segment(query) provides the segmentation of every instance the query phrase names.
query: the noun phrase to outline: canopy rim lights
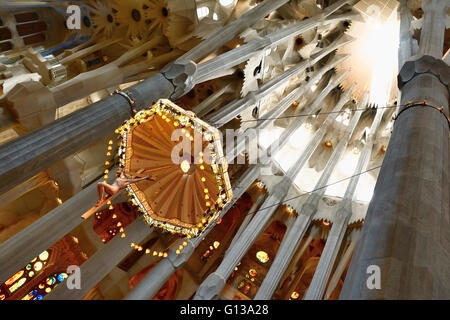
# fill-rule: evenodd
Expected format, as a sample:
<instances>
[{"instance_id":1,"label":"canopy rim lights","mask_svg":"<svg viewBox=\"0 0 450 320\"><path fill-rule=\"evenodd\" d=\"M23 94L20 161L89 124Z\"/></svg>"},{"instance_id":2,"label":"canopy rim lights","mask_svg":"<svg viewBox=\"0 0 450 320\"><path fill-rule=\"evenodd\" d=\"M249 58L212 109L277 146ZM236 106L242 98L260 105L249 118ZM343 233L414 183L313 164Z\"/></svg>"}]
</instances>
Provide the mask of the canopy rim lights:
<instances>
[{"instance_id":1,"label":"canopy rim lights","mask_svg":"<svg viewBox=\"0 0 450 320\"><path fill-rule=\"evenodd\" d=\"M224 156L218 130L205 122L195 117L193 113L182 109L170 101L162 98L154 105L137 113L134 117L128 120L119 128L115 132L120 135L119 150L118 149L120 171L131 173L131 159L133 155L133 135L138 126L143 125L147 122L161 119L173 125L174 130L180 129L184 136L195 143L193 136L198 134L205 143L208 154L208 165L203 158L203 152L199 153L200 158L197 162L192 156L188 159L183 157L173 163L184 177L197 179L196 184L214 186L214 190L205 187L199 188L204 193L200 194L192 187L182 192L192 192L202 199L204 205L201 210L206 210L200 212L198 207L195 215L200 217L201 223L195 223L184 221L179 218L165 214L171 211L162 211L155 212L154 205L154 196L145 194L145 189L141 190L138 183L132 183L126 187L131 204L142 214L147 224L163 229L169 232L192 237L198 237L207 226L218 218L220 212L233 196L227 170L228 164ZM151 167L145 167L146 170L151 170ZM165 177L158 177L159 181ZM143 131L147 127L141 127ZM194 177L200 172L200 176Z\"/></svg>"}]
</instances>

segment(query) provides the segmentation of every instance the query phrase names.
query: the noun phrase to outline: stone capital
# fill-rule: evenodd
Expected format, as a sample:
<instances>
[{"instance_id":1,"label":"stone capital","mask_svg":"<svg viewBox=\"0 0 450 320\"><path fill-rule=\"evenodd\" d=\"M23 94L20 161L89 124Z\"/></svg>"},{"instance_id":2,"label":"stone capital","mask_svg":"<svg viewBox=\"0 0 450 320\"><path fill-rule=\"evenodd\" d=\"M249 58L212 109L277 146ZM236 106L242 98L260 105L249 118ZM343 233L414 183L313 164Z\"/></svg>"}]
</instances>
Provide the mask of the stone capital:
<instances>
[{"instance_id":1,"label":"stone capital","mask_svg":"<svg viewBox=\"0 0 450 320\"><path fill-rule=\"evenodd\" d=\"M292 183L293 183L290 178L286 177L284 177L285 178L273 188L273 194L276 198L280 200L284 198L288 193Z\"/></svg>"},{"instance_id":2,"label":"stone capital","mask_svg":"<svg viewBox=\"0 0 450 320\"><path fill-rule=\"evenodd\" d=\"M431 74L438 78L441 83L450 91L450 66L446 64L443 60L434 58L433 56L425 55L414 61L409 61L405 62L399 73L398 78L398 86L400 90L404 87L404 85L410 81L417 76L426 73Z\"/></svg>"},{"instance_id":3,"label":"stone capital","mask_svg":"<svg viewBox=\"0 0 450 320\"><path fill-rule=\"evenodd\" d=\"M19 83L7 94L3 100L3 107L7 108L12 114L16 121L18 121L30 131L38 128L55 120L56 108L57 106L50 89L38 81L28 81Z\"/></svg>"},{"instance_id":4,"label":"stone capital","mask_svg":"<svg viewBox=\"0 0 450 320\"><path fill-rule=\"evenodd\" d=\"M309 202L305 202L302 207L301 210L300 214L313 218L312 217L316 214L317 210L317 206L308 201ZM311 196L315 195L313 194L309 195Z\"/></svg>"},{"instance_id":5,"label":"stone capital","mask_svg":"<svg viewBox=\"0 0 450 320\"><path fill-rule=\"evenodd\" d=\"M424 12L431 11L438 12L444 15L446 14L446 10L450 7L450 2L447 1L449 0L425 0L427 1L422 1L422 5L421 6Z\"/></svg>"},{"instance_id":6,"label":"stone capital","mask_svg":"<svg viewBox=\"0 0 450 320\"><path fill-rule=\"evenodd\" d=\"M194 76L197 71L197 64L192 61L184 60L177 60L164 67L161 71L165 78L172 82L175 88L175 90L172 94L170 98L176 99L182 96L192 90L195 85L194 80Z\"/></svg>"},{"instance_id":7,"label":"stone capital","mask_svg":"<svg viewBox=\"0 0 450 320\"><path fill-rule=\"evenodd\" d=\"M225 285L225 279L218 273L214 272L209 275L204 281L198 289L195 296L194 300L211 300L215 298L219 295Z\"/></svg>"},{"instance_id":8,"label":"stone capital","mask_svg":"<svg viewBox=\"0 0 450 320\"><path fill-rule=\"evenodd\" d=\"M193 245L192 241L187 241L187 246L185 246L183 250L180 254L176 254L175 251L171 250L168 257L169 260L173 266L175 270L176 270L183 266L191 256L195 248L194 243Z\"/></svg>"}]
</instances>

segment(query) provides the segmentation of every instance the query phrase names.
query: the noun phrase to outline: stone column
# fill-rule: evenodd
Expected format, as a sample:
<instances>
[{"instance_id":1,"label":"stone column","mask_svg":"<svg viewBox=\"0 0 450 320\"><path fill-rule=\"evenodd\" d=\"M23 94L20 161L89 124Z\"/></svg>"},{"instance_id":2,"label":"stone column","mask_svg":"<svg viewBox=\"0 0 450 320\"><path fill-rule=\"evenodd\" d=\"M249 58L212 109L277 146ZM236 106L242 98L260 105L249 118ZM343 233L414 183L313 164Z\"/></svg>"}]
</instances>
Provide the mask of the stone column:
<instances>
[{"instance_id":1,"label":"stone column","mask_svg":"<svg viewBox=\"0 0 450 320\"><path fill-rule=\"evenodd\" d=\"M290 0L272 0L259 4L255 7L244 14L238 19L225 26L219 31L183 55L177 60L189 60L197 62L209 54L214 52L221 48L225 44L233 39L237 35L241 33L246 29L250 27L270 13L288 2Z\"/></svg>"},{"instance_id":2,"label":"stone column","mask_svg":"<svg viewBox=\"0 0 450 320\"><path fill-rule=\"evenodd\" d=\"M0 194L64 159L68 156L92 143L100 137L120 126L122 122L131 116L131 107L124 97L117 95L113 95L45 126L27 135L0 146L0 179L3 183L0 187ZM192 61L197 61L212 53L240 33L275 9L287 2L286 0L275 0L257 6L232 23L225 27L209 38L166 67L159 73L127 89L127 93L135 102L133 108L137 110L147 107L161 98L178 98L188 91L193 84L191 77L196 68Z\"/></svg>"},{"instance_id":3,"label":"stone column","mask_svg":"<svg viewBox=\"0 0 450 320\"><path fill-rule=\"evenodd\" d=\"M192 109L192 110L197 116L202 117L208 113L212 110L219 104L223 101L223 95L230 92L233 92L233 85L234 84L230 83L223 87L219 90L215 92L210 96L203 101Z\"/></svg>"},{"instance_id":4,"label":"stone column","mask_svg":"<svg viewBox=\"0 0 450 320\"><path fill-rule=\"evenodd\" d=\"M336 257L340 247L347 228L348 220L351 215L351 201L348 201L348 205L337 211L335 220L333 221L333 225L327 237L326 246L323 251L317 267L314 274L313 279L305 295L304 300L321 300Z\"/></svg>"},{"instance_id":5,"label":"stone column","mask_svg":"<svg viewBox=\"0 0 450 320\"><path fill-rule=\"evenodd\" d=\"M335 289L345 269L349 262L352 255L358 238L360 233L360 229L354 229L350 236L350 243L342 257L341 257L337 266L331 278L326 291L324 299L327 301Z\"/></svg>"},{"instance_id":6,"label":"stone column","mask_svg":"<svg viewBox=\"0 0 450 320\"><path fill-rule=\"evenodd\" d=\"M264 84L256 91L248 93L245 97L234 100L218 110L208 117L207 121L216 127L221 127L251 106L256 104L271 94L276 90L286 85L291 79L305 70L310 65L310 59L301 62L272 79Z\"/></svg>"},{"instance_id":7,"label":"stone column","mask_svg":"<svg viewBox=\"0 0 450 320\"><path fill-rule=\"evenodd\" d=\"M98 196L96 188L98 183L94 183L89 186L24 229L4 242L0 244L0 261L2 261L2 266L0 270L0 282L2 283L24 266L41 252L47 249L84 221L80 216L92 207L96 203Z\"/></svg>"},{"instance_id":8,"label":"stone column","mask_svg":"<svg viewBox=\"0 0 450 320\"><path fill-rule=\"evenodd\" d=\"M263 84L261 86L257 91L251 92L241 99L237 99L229 103L208 117L208 121L218 127L222 126L247 109L261 101L272 93L288 83L288 81L305 70L308 66L313 65L335 50L354 40L353 38L349 37L344 34L344 35L340 37L324 50L310 58L303 61L274 78ZM342 61L347 56L337 56L339 57L333 61L339 61L336 65Z\"/></svg>"},{"instance_id":9,"label":"stone column","mask_svg":"<svg viewBox=\"0 0 450 320\"><path fill-rule=\"evenodd\" d=\"M282 278L281 277L280 285L284 283L284 281L288 278L290 278L289 282L286 286L290 286L297 271L298 271L297 264L299 260L302 256L304 252L314 238L316 238L319 234L320 229L317 227L313 225L310 232L301 247L299 247L299 248L291 261L289 266L287 270L284 274Z\"/></svg>"},{"instance_id":10,"label":"stone column","mask_svg":"<svg viewBox=\"0 0 450 320\"><path fill-rule=\"evenodd\" d=\"M352 118L348 126L344 135L332 154L322 174L314 188L317 191L309 195L302 207L300 212L293 225L287 232L282 242L275 258L268 272L255 297L256 300L270 299L275 291L293 256L310 223L311 219L317 211L318 205L326 190L325 186L339 161L346 149L349 140L360 118L362 111L357 111ZM358 105L357 110L367 105L368 95L367 93ZM337 114L330 114L327 119L335 119ZM327 129L328 125L320 127ZM347 102L350 97L346 95ZM317 141L321 142L321 136Z\"/></svg>"},{"instance_id":11,"label":"stone column","mask_svg":"<svg viewBox=\"0 0 450 320\"><path fill-rule=\"evenodd\" d=\"M262 130L271 124L280 116L296 101L301 98L304 94L311 86L322 78L324 74L346 59L349 55L336 55L328 64L315 73L307 83L293 90L282 99L273 109L263 116L264 119L260 120L255 128L257 130ZM245 150L246 143L245 139L238 139L237 146L227 153L226 158L229 164L237 157L236 156ZM331 92L332 87L328 85L327 93ZM336 87L338 82L334 82ZM337 80L341 80L340 76ZM318 105L322 100L316 104ZM325 98L326 95L322 97Z\"/></svg>"},{"instance_id":12,"label":"stone column","mask_svg":"<svg viewBox=\"0 0 450 320\"><path fill-rule=\"evenodd\" d=\"M23 136L17 138L0 146L0 179L2 183L0 187L1 194L18 184L59 162L75 152L87 146L106 134L113 131L132 115L130 105L124 97L116 94L68 115ZM168 97L174 90L173 85L163 75L158 74L128 89L129 94L136 102L134 109L139 110L145 108L162 97Z\"/></svg>"},{"instance_id":13,"label":"stone column","mask_svg":"<svg viewBox=\"0 0 450 320\"><path fill-rule=\"evenodd\" d=\"M234 268L246 253L277 209L279 205L285 198L292 182L298 174L314 151L320 142L328 127L337 115L332 113L326 118L321 127L315 134L303 152L292 167L288 171L280 183L275 186L273 193L269 195L246 229L236 241L234 246L230 247L216 271L209 275L200 286L194 298L197 300L205 300L214 299L221 291L225 285L226 280L230 275ZM333 110L334 112L340 110L343 106L350 98L351 91L347 91L341 98Z\"/></svg>"},{"instance_id":14,"label":"stone column","mask_svg":"<svg viewBox=\"0 0 450 320\"><path fill-rule=\"evenodd\" d=\"M360 156L352 178L348 185L342 201L338 205L331 230L330 231L318 265L314 274L313 279L305 296L304 300L318 300L322 298L330 274L347 228L348 223L352 215L352 202L355 195L356 188L360 179L362 172L366 170L370 159L374 143L374 139L379 127L385 109L378 108L369 133L366 144Z\"/></svg>"},{"instance_id":15,"label":"stone column","mask_svg":"<svg viewBox=\"0 0 450 320\"><path fill-rule=\"evenodd\" d=\"M410 31L410 27L412 19L412 15L410 9L406 5L407 0L400 0L400 4L398 8L398 16L400 20L399 48L398 55L398 65L400 70L403 65L409 58L415 54L417 45L417 41L413 39Z\"/></svg>"},{"instance_id":16,"label":"stone column","mask_svg":"<svg viewBox=\"0 0 450 320\"><path fill-rule=\"evenodd\" d=\"M252 207L250 209L248 213L241 224L234 237L227 250L232 247L242 233L246 228L256 212L263 202L265 198L265 194L261 194L256 200Z\"/></svg>"},{"instance_id":17,"label":"stone column","mask_svg":"<svg viewBox=\"0 0 450 320\"><path fill-rule=\"evenodd\" d=\"M257 129L264 129L272 123L286 111L293 103L301 98L316 82L320 81L324 75L326 73L348 58L351 55L338 55L336 54L331 61L318 71L310 78L308 82L300 87L292 91L282 99L274 109L266 115L264 115L264 119L258 122ZM329 82L330 84L335 83L334 87L337 86L338 80L342 80L340 76L336 81L332 80ZM332 90L331 86L327 86L327 94Z\"/></svg>"},{"instance_id":18,"label":"stone column","mask_svg":"<svg viewBox=\"0 0 450 320\"><path fill-rule=\"evenodd\" d=\"M150 228L142 219L138 218L125 228L126 238L121 238L119 235L115 237L80 266L81 285L81 289L69 289L66 284L66 281L57 286L54 290L44 297L45 300L80 300L98 283L120 263L128 254L134 250L130 245L132 242L137 243L141 242L153 232L153 228Z\"/></svg>"},{"instance_id":19,"label":"stone column","mask_svg":"<svg viewBox=\"0 0 450 320\"><path fill-rule=\"evenodd\" d=\"M52 179L46 172L41 172L35 176L21 184L20 184L13 188L9 190L5 193L0 195L0 207L10 202L15 200L34 189L38 188L46 183Z\"/></svg>"},{"instance_id":20,"label":"stone column","mask_svg":"<svg viewBox=\"0 0 450 320\"><path fill-rule=\"evenodd\" d=\"M291 135L299 128L300 128L307 119L307 117L300 116L295 118L294 118L287 128L283 131L278 140L274 141L266 150L269 156L273 156L287 144ZM348 72L348 70L340 75L333 77L330 81L326 87L316 98L311 104L302 109L300 114L312 114L318 111L323 101L330 92L341 82Z\"/></svg>"},{"instance_id":21,"label":"stone column","mask_svg":"<svg viewBox=\"0 0 450 320\"><path fill-rule=\"evenodd\" d=\"M199 244L215 226L215 221L209 226L208 226L201 236L197 238L186 240L183 239L178 241L169 252L169 254L167 258L160 261L138 284L127 296L125 300L150 300L159 290L173 274L177 270L183 266L188 261L195 249ZM259 174L259 167L255 166L252 166L243 174L233 191L234 195L232 201L225 206L217 220L224 216L228 211L257 178ZM185 240L188 244L178 256L175 251L178 247Z\"/></svg>"},{"instance_id":22,"label":"stone column","mask_svg":"<svg viewBox=\"0 0 450 320\"><path fill-rule=\"evenodd\" d=\"M428 55L440 60L443 55L443 47L446 27L445 22L447 15L447 10L449 7L449 2L445 0L431 0L422 2L422 8L424 12L421 34L420 40L419 55Z\"/></svg>"},{"instance_id":23,"label":"stone column","mask_svg":"<svg viewBox=\"0 0 450 320\"><path fill-rule=\"evenodd\" d=\"M234 246L229 248L217 270L209 275L203 282L198 289L194 297L194 300L210 300L219 295L225 285L227 279L235 267L245 254L277 209L279 204L287 192L289 187L287 180L277 186L274 193L268 196L261 207L263 208L258 211L245 230L236 241Z\"/></svg>"},{"instance_id":24,"label":"stone column","mask_svg":"<svg viewBox=\"0 0 450 320\"><path fill-rule=\"evenodd\" d=\"M450 295L450 242L446 236L450 227L449 220L449 145L448 140L449 124L444 115L438 110L428 107L413 107L405 109L404 105L409 101L416 102L425 101L429 105L442 108L443 113L448 114L450 67L441 60L443 46L444 22L444 14L449 3L445 0L423 1L424 21L420 46L420 51L423 56L416 56L416 61L409 61L404 64L399 75L399 87L402 92L401 111L395 123L390 141L377 182L372 200L367 211L365 223L348 271L340 299L447 299ZM379 266L381 273L381 289L368 289L366 285L367 277L367 268L371 265Z\"/></svg>"},{"instance_id":25,"label":"stone column","mask_svg":"<svg viewBox=\"0 0 450 320\"><path fill-rule=\"evenodd\" d=\"M344 20L351 20L359 15L359 13L352 11L339 15L329 17L330 14L344 5L354 1L348 0L340 0L332 5L324 9L320 15L307 19L262 37L254 39L245 44L198 65L195 75L193 76L195 84L209 80L214 79L218 69L225 70L235 66L248 60L256 54L261 51L268 48L274 47L294 36L301 34L316 27L332 24Z\"/></svg>"}]
</instances>

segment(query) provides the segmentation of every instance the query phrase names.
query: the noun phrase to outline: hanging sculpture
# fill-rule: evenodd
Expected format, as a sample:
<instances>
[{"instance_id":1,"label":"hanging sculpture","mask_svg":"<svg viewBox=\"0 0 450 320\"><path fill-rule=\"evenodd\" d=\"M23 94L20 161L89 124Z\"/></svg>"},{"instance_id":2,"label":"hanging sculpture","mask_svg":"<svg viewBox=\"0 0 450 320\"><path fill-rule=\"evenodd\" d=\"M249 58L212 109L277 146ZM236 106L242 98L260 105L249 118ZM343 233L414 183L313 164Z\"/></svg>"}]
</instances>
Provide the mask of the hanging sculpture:
<instances>
[{"instance_id":1,"label":"hanging sculpture","mask_svg":"<svg viewBox=\"0 0 450 320\"><path fill-rule=\"evenodd\" d=\"M217 217L224 206L232 197L231 186L227 170L228 166L223 153L219 131L198 118L191 112L184 110L168 100L160 100L153 106L137 113L116 131L119 136L119 178L122 183L126 176L125 183L108 185L105 181L99 184L100 198L97 206L90 210L89 215L97 210L121 190L126 189L131 202L143 216L149 225L188 237L196 237ZM109 195L103 200L103 189Z\"/></svg>"}]
</instances>

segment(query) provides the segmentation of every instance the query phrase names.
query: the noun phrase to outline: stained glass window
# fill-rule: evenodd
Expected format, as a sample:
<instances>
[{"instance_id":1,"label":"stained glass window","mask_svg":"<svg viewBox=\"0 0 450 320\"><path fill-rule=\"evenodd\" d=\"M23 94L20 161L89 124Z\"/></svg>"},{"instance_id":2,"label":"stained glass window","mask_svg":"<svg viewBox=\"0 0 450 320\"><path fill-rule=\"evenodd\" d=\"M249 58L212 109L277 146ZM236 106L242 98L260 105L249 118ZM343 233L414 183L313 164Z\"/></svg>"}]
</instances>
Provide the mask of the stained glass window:
<instances>
[{"instance_id":1,"label":"stained glass window","mask_svg":"<svg viewBox=\"0 0 450 320\"><path fill-rule=\"evenodd\" d=\"M21 299L24 300L41 300L44 296L52 291L57 285L65 280L68 276L66 273L54 273L45 279L31 290L26 296Z\"/></svg>"},{"instance_id":2,"label":"stained glass window","mask_svg":"<svg viewBox=\"0 0 450 320\"><path fill-rule=\"evenodd\" d=\"M32 261L2 284L0 286L0 300L4 300L6 299L15 293L26 283L29 283L29 281L39 275L44 270L50 256L50 252L46 250L42 252L39 256L33 259ZM27 297L34 292L32 291L25 296Z\"/></svg>"}]
</instances>

